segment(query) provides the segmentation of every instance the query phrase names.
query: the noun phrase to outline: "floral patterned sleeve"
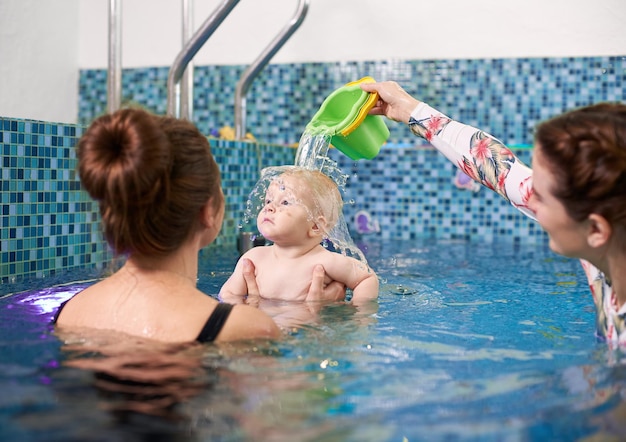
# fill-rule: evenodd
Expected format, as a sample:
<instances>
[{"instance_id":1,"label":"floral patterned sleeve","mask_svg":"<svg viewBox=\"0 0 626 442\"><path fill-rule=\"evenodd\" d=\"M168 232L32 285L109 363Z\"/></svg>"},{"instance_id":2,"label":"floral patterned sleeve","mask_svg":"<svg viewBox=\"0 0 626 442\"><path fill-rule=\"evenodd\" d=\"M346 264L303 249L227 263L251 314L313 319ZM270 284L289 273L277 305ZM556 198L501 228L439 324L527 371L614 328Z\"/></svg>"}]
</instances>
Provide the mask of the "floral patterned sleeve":
<instances>
[{"instance_id":1,"label":"floral patterned sleeve","mask_svg":"<svg viewBox=\"0 0 626 442\"><path fill-rule=\"evenodd\" d=\"M409 125L413 133L425 139L471 178L499 194L526 215L534 219L534 215L527 204L532 192L532 170L521 162L512 152L497 139L480 130L453 120L424 103L420 103L411 114ZM604 274L588 262L580 260L586 273L596 308L596 335L610 345L626 347L626 303L620 309L617 305L617 297L614 290Z\"/></svg>"},{"instance_id":2,"label":"floral patterned sleeve","mask_svg":"<svg viewBox=\"0 0 626 442\"><path fill-rule=\"evenodd\" d=\"M499 140L480 130L453 120L424 103L420 103L412 113L409 122L409 126L412 132L428 141L466 174L473 179L499 194L526 215L534 219L534 215L527 205L532 189L532 170L524 164L505 146Z\"/></svg>"}]
</instances>

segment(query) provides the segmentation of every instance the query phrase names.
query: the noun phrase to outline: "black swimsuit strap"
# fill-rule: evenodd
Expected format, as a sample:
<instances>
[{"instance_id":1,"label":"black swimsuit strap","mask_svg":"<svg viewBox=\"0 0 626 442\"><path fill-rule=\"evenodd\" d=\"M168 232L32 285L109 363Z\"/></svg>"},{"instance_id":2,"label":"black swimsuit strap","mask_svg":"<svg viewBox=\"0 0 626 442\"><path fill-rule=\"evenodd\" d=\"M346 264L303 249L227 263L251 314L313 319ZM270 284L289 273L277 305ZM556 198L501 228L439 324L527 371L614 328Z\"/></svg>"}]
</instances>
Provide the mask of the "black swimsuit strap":
<instances>
[{"instance_id":1,"label":"black swimsuit strap","mask_svg":"<svg viewBox=\"0 0 626 442\"><path fill-rule=\"evenodd\" d=\"M215 339L222 329L228 317L232 310L233 306L232 304L224 303L219 303L214 310L208 319L202 330L196 339L198 342L213 342Z\"/></svg>"},{"instance_id":2,"label":"black swimsuit strap","mask_svg":"<svg viewBox=\"0 0 626 442\"><path fill-rule=\"evenodd\" d=\"M52 323L55 324L56 324L57 321L60 314L62 310L65 306L72 298L69 298L60 304L55 313L52 319Z\"/></svg>"}]
</instances>

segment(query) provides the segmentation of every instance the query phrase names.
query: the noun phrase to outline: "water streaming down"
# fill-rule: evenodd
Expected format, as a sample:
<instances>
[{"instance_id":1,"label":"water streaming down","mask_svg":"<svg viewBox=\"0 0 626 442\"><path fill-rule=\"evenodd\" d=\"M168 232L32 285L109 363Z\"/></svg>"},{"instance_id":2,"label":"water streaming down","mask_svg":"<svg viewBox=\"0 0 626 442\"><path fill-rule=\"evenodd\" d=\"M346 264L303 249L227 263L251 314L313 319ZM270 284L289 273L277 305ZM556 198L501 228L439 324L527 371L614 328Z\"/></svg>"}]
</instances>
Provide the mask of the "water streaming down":
<instances>
[{"instance_id":1,"label":"water streaming down","mask_svg":"<svg viewBox=\"0 0 626 442\"><path fill-rule=\"evenodd\" d=\"M344 194L348 175L341 171L336 162L328 157L328 151L330 144L331 136L326 133L313 131L306 129L301 137L295 158L294 166L279 166L267 167L261 171L261 176L248 198L243 223L240 228L244 229L246 224L253 222L263 205L266 191L271 181L290 168L299 167L311 170L319 170L331 178L337 185L341 193ZM367 262L363 253L352 240L343 213L340 213L338 221L323 242L324 246L347 256L351 256L363 262Z\"/></svg>"},{"instance_id":2,"label":"water streaming down","mask_svg":"<svg viewBox=\"0 0 626 442\"><path fill-rule=\"evenodd\" d=\"M309 129L304 131L299 142L298 148L296 153L294 165L313 170L323 170L326 162L329 161L327 155L331 140L331 136L327 134L314 132Z\"/></svg>"}]
</instances>

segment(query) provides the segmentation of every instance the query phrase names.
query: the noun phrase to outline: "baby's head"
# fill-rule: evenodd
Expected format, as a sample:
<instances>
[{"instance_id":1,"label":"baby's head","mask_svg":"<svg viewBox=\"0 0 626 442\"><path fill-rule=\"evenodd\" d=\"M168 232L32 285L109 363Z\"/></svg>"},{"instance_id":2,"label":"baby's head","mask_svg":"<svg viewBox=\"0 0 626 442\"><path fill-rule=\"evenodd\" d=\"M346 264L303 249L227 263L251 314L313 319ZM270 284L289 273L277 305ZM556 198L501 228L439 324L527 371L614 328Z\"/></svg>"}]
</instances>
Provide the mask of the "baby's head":
<instances>
[{"instance_id":1,"label":"baby's head","mask_svg":"<svg viewBox=\"0 0 626 442\"><path fill-rule=\"evenodd\" d=\"M275 178L270 185L282 185L292 190L294 199L307 208L310 218L320 224L319 227L323 234L328 235L338 221L343 205L343 201L337 185L332 179L320 171L294 167L284 172Z\"/></svg>"}]
</instances>

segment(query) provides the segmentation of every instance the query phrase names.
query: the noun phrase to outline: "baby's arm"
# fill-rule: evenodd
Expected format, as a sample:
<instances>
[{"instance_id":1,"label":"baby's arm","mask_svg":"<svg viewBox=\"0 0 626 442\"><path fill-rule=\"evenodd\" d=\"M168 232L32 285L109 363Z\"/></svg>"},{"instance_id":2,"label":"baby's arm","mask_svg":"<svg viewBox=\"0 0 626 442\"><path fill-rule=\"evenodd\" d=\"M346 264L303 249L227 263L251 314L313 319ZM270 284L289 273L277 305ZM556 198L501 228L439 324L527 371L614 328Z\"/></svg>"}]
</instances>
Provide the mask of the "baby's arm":
<instances>
[{"instance_id":1,"label":"baby's arm","mask_svg":"<svg viewBox=\"0 0 626 442\"><path fill-rule=\"evenodd\" d=\"M220 290L219 295L220 300L226 302L236 304L244 303L244 300L248 293L248 287L244 276L245 266L251 264L245 253L238 261L232 274Z\"/></svg>"},{"instance_id":2,"label":"baby's arm","mask_svg":"<svg viewBox=\"0 0 626 442\"><path fill-rule=\"evenodd\" d=\"M375 299L378 297L379 285L379 281L377 276L371 268L367 268L369 269L366 273L364 278L358 282L356 286L352 289L353 291L352 302L359 301Z\"/></svg>"},{"instance_id":3,"label":"baby's arm","mask_svg":"<svg viewBox=\"0 0 626 442\"><path fill-rule=\"evenodd\" d=\"M341 282L353 291L352 301L360 301L374 299L378 298L379 284L377 275L367 264L350 257L329 251L327 256L328 260L323 264L329 277L334 280Z\"/></svg>"}]
</instances>

